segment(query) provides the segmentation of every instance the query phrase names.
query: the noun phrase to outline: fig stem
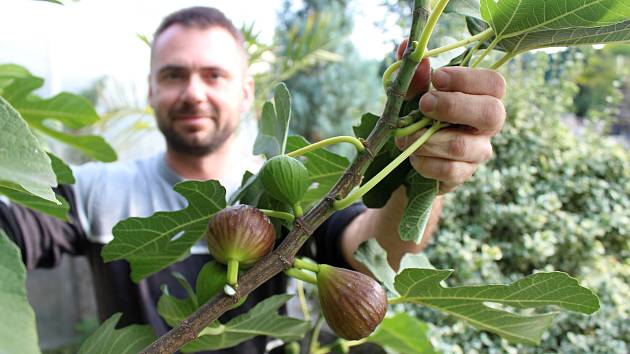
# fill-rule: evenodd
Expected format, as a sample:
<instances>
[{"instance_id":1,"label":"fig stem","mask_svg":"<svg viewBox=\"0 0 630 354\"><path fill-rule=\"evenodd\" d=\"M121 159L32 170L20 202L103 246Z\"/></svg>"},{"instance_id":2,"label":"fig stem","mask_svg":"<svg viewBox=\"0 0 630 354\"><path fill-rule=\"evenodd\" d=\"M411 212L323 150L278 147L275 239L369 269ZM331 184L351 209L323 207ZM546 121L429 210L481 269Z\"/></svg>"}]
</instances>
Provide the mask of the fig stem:
<instances>
[{"instance_id":1,"label":"fig stem","mask_svg":"<svg viewBox=\"0 0 630 354\"><path fill-rule=\"evenodd\" d=\"M331 352L335 347L340 346L347 349L351 348L351 347L360 345L367 342L367 337L359 340L353 340L351 341L339 338L332 343L322 347L314 352L314 354L327 354Z\"/></svg>"},{"instance_id":2,"label":"fig stem","mask_svg":"<svg viewBox=\"0 0 630 354\"><path fill-rule=\"evenodd\" d=\"M285 274L289 276L303 281L312 284L316 285L317 283L317 279L313 276L304 272L304 271L300 270L296 268L290 268L286 270L285 269Z\"/></svg>"},{"instance_id":3,"label":"fig stem","mask_svg":"<svg viewBox=\"0 0 630 354\"><path fill-rule=\"evenodd\" d=\"M269 217L277 218L287 220L291 222L293 222L295 217L292 214L284 212L266 209L260 209L261 213L262 212Z\"/></svg>"},{"instance_id":4,"label":"fig stem","mask_svg":"<svg viewBox=\"0 0 630 354\"><path fill-rule=\"evenodd\" d=\"M392 64L387 68L383 74L382 79L383 87L386 91L388 89L387 88L390 84L392 80L392 76L395 71L401 66L402 60L398 60Z\"/></svg>"},{"instance_id":5,"label":"fig stem","mask_svg":"<svg viewBox=\"0 0 630 354\"><path fill-rule=\"evenodd\" d=\"M227 283L232 286L236 286L238 277L239 264L239 260L230 259L228 260L227 261Z\"/></svg>"},{"instance_id":6,"label":"fig stem","mask_svg":"<svg viewBox=\"0 0 630 354\"><path fill-rule=\"evenodd\" d=\"M418 109L417 109L408 113L406 116L399 118L398 123L397 125L399 129L407 127L416 122L422 118L424 118L423 113Z\"/></svg>"},{"instance_id":7,"label":"fig stem","mask_svg":"<svg viewBox=\"0 0 630 354\"><path fill-rule=\"evenodd\" d=\"M499 68L508 61L513 58L516 54L511 52L509 52L504 55L496 62L490 67L492 70L496 70Z\"/></svg>"},{"instance_id":8,"label":"fig stem","mask_svg":"<svg viewBox=\"0 0 630 354\"><path fill-rule=\"evenodd\" d=\"M391 305L403 303L405 302L403 297L399 297L401 296L389 299L388 300L388 304Z\"/></svg>"},{"instance_id":9,"label":"fig stem","mask_svg":"<svg viewBox=\"0 0 630 354\"><path fill-rule=\"evenodd\" d=\"M294 216L295 217L297 218L303 216L303 211L299 202L297 204L296 202L294 206L293 204Z\"/></svg>"},{"instance_id":10,"label":"fig stem","mask_svg":"<svg viewBox=\"0 0 630 354\"><path fill-rule=\"evenodd\" d=\"M310 349L309 353L314 353L319 349L320 345L319 340L319 335L324 321L324 317L320 312L320 314L314 326L311 337L310 345Z\"/></svg>"},{"instance_id":11,"label":"fig stem","mask_svg":"<svg viewBox=\"0 0 630 354\"><path fill-rule=\"evenodd\" d=\"M439 18L447 4L448 4L449 0L440 0L433 10L429 16L418 41L418 44L414 51L410 54L410 59L416 62L420 62L425 55L425 51L432 33L437 23Z\"/></svg>"},{"instance_id":12,"label":"fig stem","mask_svg":"<svg viewBox=\"0 0 630 354\"><path fill-rule=\"evenodd\" d=\"M451 44L430 50L425 53L424 57L432 57L451 50L457 48L461 47L474 42L481 41L482 43L494 35L494 32L491 26L489 28L475 35Z\"/></svg>"},{"instance_id":13,"label":"fig stem","mask_svg":"<svg viewBox=\"0 0 630 354\"><path fill-rule=\"evenodd\" d=\"M425 117L419 121L412 124L408 126L403 128L399 128L394 131L394 137L404 137L412 134L425 127L430 124L432 120L429 118Z\"/></svg>"},{"instance_id":14,"label":"fig stem","mask_svg":"<svg viewBox=\"0 0 630 354\"><path fill-rule=\"evenodd\" d=\"M431 136L441 128L447 125L440 122L436 121L422 136L413 143L370 180L359 188L352 191L347 197L340 200L336 200L333 205L335 210L342 210L349 206L368 192L390 173L414 152L424 144Z\"/></svg>"},{"instance_id":15,"label":"fig stem","mask_svg":"<svg viewBox=\"0 0 630 354\"><path fill-rule=\"evenodd\" d=\"M300 281L298 281L296 287L297 292L299 300L300 306L303 316L306 321L310 321L311 319L310 311L309 311L307 302L304 289L304 282Z\"/></svg>"},{"instance_id":16,"label":"fig stem","mask_svg":"<svg viewBox=\"0 0 630 354\"><path fill-rule=\"evenodd\" d=\"M293 267L308 270L318 274L319 271L319 265L315 263L313 263L297 258L296 258L293 263Z\"/></svg>"},{"instance_id":17,"label":"fig stem","mask_svg":"<svg viewBox=\"0 0 630 354\"><path fill-rule=\"evenodd\" d=\"M497 45L498 41L498 37L496 37L491 43L479 56L476 60L471 66L471 68L476 68L482 61L494 48Z\"/></svg>"},{"instance_id":18,"label":"fig stem","mask_svg":"<svg viewBox=\"0 0 630 354\"><path fill-rule=\"evenodd\" d=\"M336 136L316 142L286 154L291 157L297 157L312 151L326 146L344 142L352 144L358 152L362 152L365 148L362 142L358 139L352 136Z\"/></svg>"}]
</instances>

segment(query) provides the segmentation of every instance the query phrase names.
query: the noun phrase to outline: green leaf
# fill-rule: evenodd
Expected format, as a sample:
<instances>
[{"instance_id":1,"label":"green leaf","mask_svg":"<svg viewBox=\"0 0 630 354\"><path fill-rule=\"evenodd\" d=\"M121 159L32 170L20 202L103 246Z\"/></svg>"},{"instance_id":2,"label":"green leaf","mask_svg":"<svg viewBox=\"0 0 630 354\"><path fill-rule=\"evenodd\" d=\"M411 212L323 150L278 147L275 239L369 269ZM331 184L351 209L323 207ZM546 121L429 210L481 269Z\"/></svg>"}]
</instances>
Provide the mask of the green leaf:
<instances>
[{"instance_id":1,"label":"green leaf","mask_svg":"<svg viewBox=\"0 0 630 354\"><path fill-rule=\"evenodd\" d=\"M395 278L395 287L401 295L401 302L410 302L434 308L466 321L476 328L489 331L497 334L511 342L535 345L539 344L542 334L551 324L554 313L530 315L521 315L502 310L488 307L485 303L494 303L524 309L553 305L569 310L589 314L599 310L599 299L592 291L579 285L577 280L562 272L543 272L534 274L508 285L486 285L445 288L439 284L452 274L453 270L413 269L406 269Z\"/></svg>"},{"instance_id":2,"label":"green leaf","mask_svg":"<svg viewBox=\"0 0 630 354\"><path fill-rule=\"evenodd\" d=\"M21 78L32 76L32 75L27 69L21 66L14 64L0 64L0 95L3 95L3 88L11 83L14 80L12 79Z\"/></svg>"},{"instance_id":3,"label":"green leaf","mask_svg":"<svg viewBox=\"0 0 630 354\"><path fill-rule=\"evenodd\" d=\"M238 201L240 204L257 205L257 201L263 191L261 182L258 179L256 175L249 171L245 171L245 172L242 178L241 186L233 193L228 202L228 205L235 205Z\"/></svg>"},{"instance_id":4,"label":"green leaf","mask_svg":"<svg viewBox=\"0 0 630 354\"><path fill-rule=\"evenodd\" d=\"M450 0L444 10L445 13L456 13L464 16L476 18L481 18L480 8L480 4L479 0Z\"/></svg>"},{"instance_id":5,"label":"green leaf","mask_svg":"<svg viewBox=\"0 0 630 354\"><path fill-rule=\"evenodd\" d=\"M49 152L47 152L48 157L50 158L52 167L59 185L64 184L75 184L75 179L73 173L71 169L65 162L55 155Z\"/></svg>"},{"instance_id":6,"label":"green leaf","mask_svg":"<svg viewBox=\"0 0 630 354\"><path fill-rule=\"evenodd\" d=\"M188 200L189 205L183 210L167 212L158 212L149 217L144 218L134 217L119 222L113 229L114 239L103 248L102 255L105 261L111 261L119 259L125 259L129 261L132 269L131 276L133 280L137 281L172 264L188 254L190 248L204 233L209 219L212 215L226 206L225 197L225 190L218 181L187 181L176 184L173 189Z\"/></svg>"},{"instance_id":7,"label":"green leaf","mask_svg":"<svg viewBox=\"0 0 630 354\"><path fill-rule=\"evenodd\" d=\"M113 148L109 145L103 137L94 135L77 135L64 133L50 128L36 122L31 124L32 127L43 132L51 137L79 150L86 155L96 160L103 162L111 162L116 161L117 155Z\"/></svg>"},{"instance_id":8,"label":"green leaf","mask_svg":"<svg viewBox=\"0 0 630 354\"><path fill-rule=\"evenodd\" d=\"M196 293L193 291L191 286L185 278L181 274L174 272L173 275L180 284L186 291L188 295L185 299L176 298L170 295L167 285L162 285L161 289L163 294L159 299L157 309L159 313L172 328L189 316L201 306L215 295L223 290L226 280L226 274L227 270L225 266L215 261L210 261L203 266L197 277L196 284ZM244 296L233 308L240 306L246 299ZM215 321L216 325L220 325L219 321Z\"/></svg>"},{"instance_id":9,"label":"green leaf","mask_svg":"<svg viewBox=\"0 0 630 354\"><path fill-rule=\"evenodd\" d=\"M163 284L162 289L163 294L158 301L157 309L159 314L166 322L169 326L174 327L178 325L181 321L191 315L198 308L198 304L195 303L195 299L188 297L184 299L179 299L173 296L169 295L167 286Z\"/></svg>"},{"instance_id":10,"label":"green leaf","mask_svg":"<svg viewBox=\"0 0 630 354\"><path fill-rule=\"evenodd\" d=\"M621 23L617 23L612 25L599 27L595 29L589 28L574 28L563 30L539 31L519 36L504 39L499 42L500 46L511 52L522 52L534 49L547 47L560 46L583 45L626 41L630 40L630 20Z\"/></svg>"},{"instance_id":11,"label":"green leaf","mask_svg":"<svg viewBox=\"0 0 630 354\"><path fill-rule=\"evenodd\" d=\"M252 338L259 335L268 336L281 339L285 341L289 341L301 339L310 328L310 322L278 315L277 311L282 306L293 296L284 294L273 296L259 303L247 313L239 316L231 320L215 335L203 335L183 347L182 352L192 352L206 350L215 350L232 347Z\"/></svg>"},{"instance_id":12,"label":"green leaf","mask_svg":"<svg viewBox=\"0 0 630 354\"><path fill-rule=\"evenodd\" d=\"M363 201L369 208L380 208L384 206L389 199L392 193L403 184L408 173L412 168L408 160L405 160L373 188L363 196ZM394 139L392 136L375 157L366 171L364 175L363 181L367 182L400 154L400 152L394 143ZM379 118L379 117L371 113L367 113L362 116L360 125L353 128L356 137L366 139L374 128Z\"/></svg>"},{"instance_id":13,"label":"green leaf","mask_svg":"<svg viewBox=\"0 0 630 354\"><path fill-rule=\"evenodd\" d=\"M17 111L6 101L0 96L0 181L17 184L33 195L54 203L58 203L52 188L57 185L56 178L52 168L50 159L43 150L39 143Z\"/></svg>"},{"instance_id":14,"label":"green leaf","mask_svg":"<svg viewBox=\"0 0 630 354\"><path fill-rule=\"evenodd\" d=\"M48 2L60 5L65 5L59 0L36 0L39 1Z\"/></svg>"},{"instance_id":15,"label":"green leaf","mask_svg":"<svg viewBox=\"0 0 630 354\"><path fill-rule=\"evenodd\" d=\"M12 78L9 85L3 88L3 97L17 109L17 105L23 101L26 101L28 97L35 100L40 98L33 98L30 94L35 90L43 86L44 82L42 78L34 76L30 76L26 77L16 77Z\"/></svg>"},{"instance_id":16,"label":"green leaf","mask_svg":"<svg viewBox=\"0 0 630 354\"><path fill-rule=\"evenodd\" d=\"M408 185L407 190L407 198L408 202L403 214L399 227L400 238L405 241L412 241L416 243L420 243L425 229L428 222L433 203L438 191L438 181L426 178L418 174L415 170L409 173L407 180Z\"/></svg>"},{"instance_id":17,"label":"green leaf","mask_svg":"<svg viewBox=\"0 0 630 354\"><path fill-rule=\"evenodd\" d=\"M500 46L514 53L543 47L614 42L630 40L630 6L627 2L615 0L568 0L552 3L535 0L481 0L481 16L493 29L496 35L496 40Z\"/></svg>"},{"instance_id":18,"label":"green leaf","mask_svg":"<svg viewBox=\"0 0 630 354\"><path fill-rule=\"evenodd\" d=\"M394 271L387 260L387 253L380 245L376 239L371 238L362 243L354 254L354 258L365 266L372 274L379 281L392 293L399 294L395 288L394 283L395 276L404 270L410 268L426 268L430 269L434 268L425 255L420 253L416 254L408 253L403 256L401 260L398 272Z\"/></svg>"},{"instance_id":19,"label":"green leaf","mask_svg":"<svg viewBox=\"0 0 630 354\"><path fill-rule=\"evenodd\" d=\"M125 354L134 354L138 353L153 342L156 338L150 325L131 325L121 329L115 329L117 323L122 315L121 313L116 313L104 322L81 346L79 350L79 354L92 354L103 353L105 348L108 353Z\"/></svg>"},{"instance_id":20,"label":"green leaf","mask_svg":"<svg viewBox=\"0 0 630 354\"><path fill-rule=\"evenodd\" d=\"M289 91L284 83L281 83L276 86L274 94L274 104L269 101L265 102L262 109L262 118L260 124L260 131L254 145L254 155L263 154L268 158L285 153L286 144L291 114L291 103Z\"/></svg>"},{"instance_id":21,"label":"green leaf","mask_svg":"<svg viewBox=\"0 0 630 354\"><path fill-rule=\"evenodd\" d=\"M8 197L12 201L25 207L31 209L41 212L66 221L68 220L69 204L64 198L58 195L56 197L60 204L43 199L30 193L17 184L8 182L0 182L0 193Z\"/></svg>"},{"instance_id":22,"label":"green leaf","mask_svg":"<svg viewBox=\"0 0 630 354\"><path fill-rule=\"evenodd\" d=\"M226 282L226 276L227 268L222 264L215 261L211 261L204 265L197 277L196 286L197 304L202 305L219 292L222 291L223 287Z\"/></svg>"},{"instance_id":23,"label":"green leaf","mask_svg":"<svg viewBox=\"0 0 630 354\"><path fill-rule=\"evenodd\" d=\"M362 243L354 253L354 258L368 268L368 269L374 276L378 280L383 283L387 290L396 294L397 292L394 286L394 280L397 273L392 269L387 260L387 253L374 238L371 238Z\"/></svg>"},{"instance_id":24,"label":"green leaf","mask_svg":"<svg viewBox=\"0 0 630 354\"><path fill-rule=\"evenodd\" d=\"M380 345L390 351L403 354L429 354L436 353L429 339L428 334L429 329L427 324L404 312L400 312L391 317L384 319L373 334L368 337L367 341Z\"/></svg>"},{"instance_id":25,"label":"green leaf","mask_svg":"<svg viewBox=\"0 0 630 354\"><path fill-rule=\"evenodd\" d=\"M35 129L79 150L88 156L103 162L111 162L116 160L116 154L112 147L100 136L80 136L69 134L54 129L48 124L44 124L45 120L57 121L70 129L80 129L98 122L100 118L88 100L81 96L63 92L49 99L44 99L31 95L32 91L43 85L43 79L33 76L16 79L8 86L3 89L3 95L14 107L29 124L31 128Z\"/></svg>"},{"instance_id":26,"label":"green leaf","mask_svg":"<svg viewBox=\"0 0 630 354\"><path fill-rule=\"evenodd\" d=\"M327 194L342 175L349 164L349 162L346 158L333 153L324 149L318 149L302 155L305 159L304 164L309 173L309 178L310 186L302 201L302 206L307 206L319 200ZM309 145L309 142L301 136L290 136L287 141L287 153Z\"/></svg>"},{"instance_id":27,"label":"green leaf","mask_svg":"<svg viewBox=\"0 0 630 354\"><path fill-rule=\"evenodd\" d=\"M60 93L49 99L43 99L28 95L35 89L43 86L43 79L33 76L24 78L15 79L13 83L5 88L5 98L20 112L24 119L30 122L40 122L47 119L57 120L65 126L71 129L80 129L98 122L100 118L91 104L87 99L81 96L65 92Z\"/></svg>"},{"instance_id":28,"label":"green leaf","mask_svg":"<svg viewBox=\"0 0 630 354\"><path fill-rule=\"evenodd\" d=\"M19 65L13 64L0 64L0 79L10 79L23 78L32 76L32 74L25 68Z\"/></svg>"},{"instance_id":29,"label":"green leaf","mask_svg":"<svg viewBox=\"0 0 630 354\"><path fill-rule=\"evenodd\" d=\"M23 264L19 249L0 228L0 285L0 313L2 313L2 321L0 321L0 340L2 353L40 353L36 328L35 315L28 301L26 293L26 270Z\"/></svg>"}]
</instances>

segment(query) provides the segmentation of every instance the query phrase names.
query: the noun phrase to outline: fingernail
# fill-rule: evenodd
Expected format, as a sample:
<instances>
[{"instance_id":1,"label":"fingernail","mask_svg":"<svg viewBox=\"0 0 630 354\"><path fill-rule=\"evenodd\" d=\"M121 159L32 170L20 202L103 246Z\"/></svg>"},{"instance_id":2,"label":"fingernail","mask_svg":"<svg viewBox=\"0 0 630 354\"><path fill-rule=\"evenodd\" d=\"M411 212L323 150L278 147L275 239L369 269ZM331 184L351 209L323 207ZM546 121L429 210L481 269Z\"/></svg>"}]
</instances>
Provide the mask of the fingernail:
<instances>
[{"instance_id":1,"label":"fingernail","mask_svg":"<svg viewBox=\"0 0 630 354\"><path fill-rule=\"evenodd\" d=\"M433 74L432 79L433 77L433 84L436 89L442 90L446 90L449 86L450 80L450 76L445 70L441 69L440 70L436 70Z\"/></svg>"},{"instance_id":2,"label":"fingernail","mask_svg":"<svg viewBox=\"0 0 630 354\"><path fill-rule=\"evenodd\" d=\"M421 110L425 113L432 112L435 108L437 104L437 99L436 95L432 92L429 92L424 95L423 96L420 103L421 103Z\"/></svg>"}]
</instances>

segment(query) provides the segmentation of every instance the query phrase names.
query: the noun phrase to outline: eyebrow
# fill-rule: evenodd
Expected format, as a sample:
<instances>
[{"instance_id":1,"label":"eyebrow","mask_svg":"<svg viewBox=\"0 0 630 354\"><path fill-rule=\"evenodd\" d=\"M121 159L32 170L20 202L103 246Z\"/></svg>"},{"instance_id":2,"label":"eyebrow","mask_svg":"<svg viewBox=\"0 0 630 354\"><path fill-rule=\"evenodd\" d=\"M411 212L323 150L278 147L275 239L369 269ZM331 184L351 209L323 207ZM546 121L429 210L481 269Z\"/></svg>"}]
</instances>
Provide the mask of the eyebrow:
<instances>
[{"instance_id":1,"label":"eyebrow","mask_svg":"<svg viewBox=\"0 0 630 354\"><path fill-rule=\"evenodd\" d=\"M186 66L184 66L173 64L168 64L158 69L157 74L160 74L164 72L173 71L187 72L190 71ZM206 66L201 68L201 72L208 71L217 71L227 73L229 73L229 71L219 66Z\"/></svg>"},{"instance_id":2,"label":"eyebrow","mask_svg":"<svg viewBox=\"0 0 630 354\"><path fill-rule=\"evenodd\" d=\"M170 64L162 67L157 71L158 74L163 72L170 71L186 71L188 70L186 67L177 65Z\"/></svg>"}]
</instances>

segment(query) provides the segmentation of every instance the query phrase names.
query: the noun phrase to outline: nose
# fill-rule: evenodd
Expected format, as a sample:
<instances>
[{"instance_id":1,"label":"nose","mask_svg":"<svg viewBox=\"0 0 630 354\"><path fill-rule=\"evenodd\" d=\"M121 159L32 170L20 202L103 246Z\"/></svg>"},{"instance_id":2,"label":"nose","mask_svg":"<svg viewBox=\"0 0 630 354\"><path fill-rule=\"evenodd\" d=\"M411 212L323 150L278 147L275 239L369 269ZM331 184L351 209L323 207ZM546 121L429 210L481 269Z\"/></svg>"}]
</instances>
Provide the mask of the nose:
<instances>
[{"instance_id":1,"label":"nose","mask_svg":"<svg viewBox=\"0 0 630 354\"><path fill-rule=\"evenodd\" d=\"M203 80L197 75L191 75L188 80L186 85L184 87L182 93L182 99L190 103L197 103L202 102L205 96L205 86Z\"/></svg>"}]
</instances>

